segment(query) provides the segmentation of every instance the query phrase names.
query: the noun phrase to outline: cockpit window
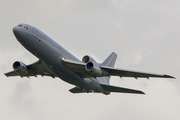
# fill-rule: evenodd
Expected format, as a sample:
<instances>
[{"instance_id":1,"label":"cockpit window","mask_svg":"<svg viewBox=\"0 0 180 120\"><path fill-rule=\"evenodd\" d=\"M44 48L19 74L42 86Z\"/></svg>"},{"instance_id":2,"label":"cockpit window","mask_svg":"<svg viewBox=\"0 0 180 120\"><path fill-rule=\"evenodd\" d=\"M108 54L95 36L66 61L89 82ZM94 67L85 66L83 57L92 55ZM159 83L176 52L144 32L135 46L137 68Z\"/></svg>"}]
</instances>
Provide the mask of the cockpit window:
<instances>
[{"instance_id":1,"label":"cockpit window","mask_svg":"<svg viewBox=\"0 0 180 120\"><path fill-rule=\"evenodd\" d=\"M28 29L28 27L24 25L20 25L22 24L18 25L18 26L23 28Z\"/></svg>"}]
</instances>

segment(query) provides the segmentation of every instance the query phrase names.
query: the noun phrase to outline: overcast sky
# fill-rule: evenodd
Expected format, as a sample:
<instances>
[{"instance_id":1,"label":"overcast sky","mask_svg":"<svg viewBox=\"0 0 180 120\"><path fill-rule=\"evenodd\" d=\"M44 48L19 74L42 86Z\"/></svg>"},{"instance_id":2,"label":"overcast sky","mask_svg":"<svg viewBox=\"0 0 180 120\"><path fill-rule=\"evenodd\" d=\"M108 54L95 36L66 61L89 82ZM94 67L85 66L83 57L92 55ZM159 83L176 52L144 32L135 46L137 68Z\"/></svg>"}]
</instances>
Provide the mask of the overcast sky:
<instances>
[{"instance_id":1,"label":"overcast sky","mask_svg":"<svg viewBox=\"0 0 180 120\"><path fill-rule=\"evenodd\" d=\"M59 119L72 120L110 120L133 120L180 120L180 73L179 75L180 67L180 56L179 51L180 47L180 1L176 0L169 1L169 0L148 1L140 0L90 0L88 1L80 0L17 0L13 1L9 0L0 0L0 7L0 60L0 119L5 120L55 120ZM101 62L113 51L118 54L118 58L115 67L120 68L162 74L168 74L176 77L176 79L159 79L151 78L150 80L144 79L125 78L121 79L118 77L112 77L110 81L112 85L143 90L147 95L139 95L112 93L108 96L101 94L71 94L68 90L74 86L68 84L57 78L53 79L49 77L27 78L23 78L17 77L7 78L4 73L12 70L12 65L16 60L23 61L26 65L39 60L21 46L13 35L12 28L20 23L26 23L34 26L43 31L70 52L80 59L87 54L93 57L97 62Z\"/></svg>"}]
</instances>

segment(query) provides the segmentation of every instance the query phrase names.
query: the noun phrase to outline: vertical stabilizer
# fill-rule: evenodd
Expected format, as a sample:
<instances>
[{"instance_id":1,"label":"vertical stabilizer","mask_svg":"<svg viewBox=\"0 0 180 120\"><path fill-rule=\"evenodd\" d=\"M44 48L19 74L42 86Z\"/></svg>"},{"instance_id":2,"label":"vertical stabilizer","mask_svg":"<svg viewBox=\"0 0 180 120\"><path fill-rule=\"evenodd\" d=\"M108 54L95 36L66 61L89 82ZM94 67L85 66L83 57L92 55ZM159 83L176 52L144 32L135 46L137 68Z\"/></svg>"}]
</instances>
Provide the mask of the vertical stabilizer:
<instances>
[{"instance_id":1,"label":"vertical stabilizer","mask_svg":"<svg viewBox=\"0 0 180 120\"><path fill-rule=\"evenodd\" d=\"M113 52L105 59L105 61L100 65L103 66L114 67L117 57L117 54ZM102 77L100 78L99 78L102 84L110 85L109 84L110 77Z\"/></svg>"},{"instance_id":2,"label":"vertical stabilizer","mask_svg":"<svg viewBox=\"0 0 180 120\"><path fill-rule=\"evenodd\" d=\"M108 56L108 58L100 65L103 66L114 67L117 57L117 54L113 52Z\"/></svg>"}]
</instances>

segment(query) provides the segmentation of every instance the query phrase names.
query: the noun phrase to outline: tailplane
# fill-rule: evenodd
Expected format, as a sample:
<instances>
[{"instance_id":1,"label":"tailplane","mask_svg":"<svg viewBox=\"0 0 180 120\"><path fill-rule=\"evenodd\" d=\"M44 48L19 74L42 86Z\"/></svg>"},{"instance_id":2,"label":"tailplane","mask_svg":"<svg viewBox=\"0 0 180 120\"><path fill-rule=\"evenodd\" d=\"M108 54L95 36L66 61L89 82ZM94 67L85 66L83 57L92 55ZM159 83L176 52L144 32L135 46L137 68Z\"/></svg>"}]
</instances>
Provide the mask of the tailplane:
<instances>
[{"instance_id":1,"label":"tailplane","mask_svg":"<svg viewBox=\"0 0 180 120\"><path fill-rule=\"evenodd\" d=\"M101 84L101 86L105 91L110 92L114 92L125 93L138 94L145 94L145 93L139 90L137 90L126 88L119 87L107 85ZM105 94L106 94L106 93L105 92Z\"/></svg>"}]
</instances>

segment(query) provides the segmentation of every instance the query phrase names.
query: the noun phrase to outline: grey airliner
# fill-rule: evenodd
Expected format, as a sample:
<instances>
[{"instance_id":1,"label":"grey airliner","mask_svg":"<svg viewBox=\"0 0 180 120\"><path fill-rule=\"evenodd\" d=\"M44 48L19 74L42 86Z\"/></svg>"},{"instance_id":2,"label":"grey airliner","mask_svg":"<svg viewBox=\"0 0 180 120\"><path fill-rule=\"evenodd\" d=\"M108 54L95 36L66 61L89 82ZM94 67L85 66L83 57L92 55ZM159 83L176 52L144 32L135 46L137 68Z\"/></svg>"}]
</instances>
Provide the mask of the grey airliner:
<instances>
[{"instance_id":1,"label":"grey airliner","mask_svg":"<svg viewBox=\"0 0 180 120\"><path fill-rule=\"evenodd\" d=\"M11 76L29 77L33 76L37 77L37 75L45 76L49 76L53 78L57 77L64 81L76 86L68 91L75 93L102 93L108 96L112 92L126 93L139 94L145 94L143 91L113 86L109 84L110 76L128 77L141 78L145 78L149 79L149 77L168 78L175 78L169 75L159 74L155 74L140 72L126 70L122 69L118 69L114 68L115 62L116 62L117 54L113 52L101 63L97 63L93 58L87 55L83 57L81 61L74 56L57 43L44 33L38 29L30 25L26 24L20 24L13 28L13 32L16 38L25 48L39 59L38 61L29 65L25 65L22 61L17 61L13 63L13 71L4 74L8 77Z\"/></svg>"}]
</instances>

